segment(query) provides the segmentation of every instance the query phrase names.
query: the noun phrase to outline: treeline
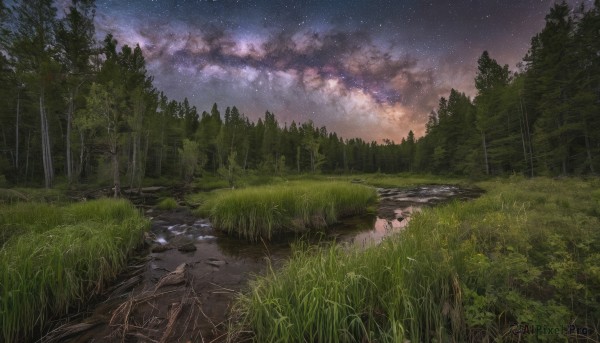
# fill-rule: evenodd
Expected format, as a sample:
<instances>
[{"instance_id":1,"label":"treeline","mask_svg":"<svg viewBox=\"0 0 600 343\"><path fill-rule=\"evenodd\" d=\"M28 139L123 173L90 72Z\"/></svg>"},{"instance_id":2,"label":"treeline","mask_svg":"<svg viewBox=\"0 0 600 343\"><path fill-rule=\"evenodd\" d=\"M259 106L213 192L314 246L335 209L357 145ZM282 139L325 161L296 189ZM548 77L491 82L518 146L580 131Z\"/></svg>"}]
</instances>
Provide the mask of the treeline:
<instances>
[{"instance_id":1,"label":"treeline","mask_svg":"<svg viewBox=\"0 0 600 343\"><path fill-rule=\"evenodd\" d=\"M600 150L600 38L600 5L598 0L592 9L573 11L564 3L552 7L542 32L532 39L532 45L518 73L511 73L507 66L501 66L485 52L480 58L475 82L478 93L474 100L455 90L440 100L438 109L430 114L426 135L416 140L412 131L402 141L367 142L361 139L345 139L311 123L280 123L272 112L254 123L234 106L221 109L214 103L210 112L200 112L186 100L182 102L171 100L154 88L140 47L121 46L111 35L96 43L94 25L95 5L93 0L73 0L66 13L59 15L51 0L14 1L10 8L0 0L0 118L1 122L0 183L53 185L57 178L70 184L95 183L115 185L115 193L122 187L139 187L145 177L177 179L188 181L202 173L218 174L230 180L245 169L274 174L313 172L434 172L475 176L520 173L531 176L594 173L599 168L597 155Z\"/></svg>"},{"instance_id":2,"label":"treeline","mask_svg":"<svg viewBox=\"0 0 600 343\"><path fill-rule=\"evenodd\" d=\"M427 134L418 140L415 164L417 170L435 172L444 171L457 174L476 175L484 174L495 175L517 173L529 176L542 175L567 175L596 174L600 166L600 1L596 0L593 8L587 10L582 6L573 10L566 3L556 4L547 16L545 28L532 39L530 48L521 65L519 72L511 73L507 65L501 66L485 52L479 58L475 85L478 92L473 102L462 93L452 90L448 98L440 98L438 110L431 113L427 126Z\"/></svg>"},{"instance_id":3,"label":"treeline","mask_svg":"<svg viewBox=\"0 0 600 343\"><path fill-rule=\"evenodd\" d=\"M243 170L259 170L266 173L372 171L396 172L409 169L411 161L401 156L410 156L414 148L414 135L410 134L407 147L401 147L391 143L382 145L357 139L344 140L324 127L317 127L311 122L285 124L278 122L274 114L268 112L256 122L251 121L235 107L220 110L215 103L210 112L200 112L185 99L182 103L170 99L153 87L140 46L121 46L110 34L101 42L96 42L94 26L95 5L93 0L73 1L65 14L60 16L51 0L17 1L9 8L0 1L1 24L0 85L0 107L1 131L0 178L11 184L43 184L51 188L57 178L72 184L92 182L114 184L116 193L121 186L138 187L145 177L190 179L201 172L216 173L228 178Z\"/></svg>"}]
</instances>

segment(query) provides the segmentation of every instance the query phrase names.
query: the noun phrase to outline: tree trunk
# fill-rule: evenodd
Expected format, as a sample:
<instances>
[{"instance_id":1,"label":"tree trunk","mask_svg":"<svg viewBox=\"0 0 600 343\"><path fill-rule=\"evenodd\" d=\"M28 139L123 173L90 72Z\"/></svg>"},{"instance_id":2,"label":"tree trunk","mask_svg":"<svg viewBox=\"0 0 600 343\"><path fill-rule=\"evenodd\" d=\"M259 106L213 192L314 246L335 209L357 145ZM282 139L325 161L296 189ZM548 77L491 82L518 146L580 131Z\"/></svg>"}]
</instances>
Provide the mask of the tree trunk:
<instances>
[{"instance_id":1,"label":"tree trunk","mask_svg":"<svg viewBox=\"0 0 600 343\"><path fill-rule=\"evenodd\" d=\"M164 135L165 125L164 121L162 126L161 124L161 137L159 150L158 154L157 169L157 177L161 178L162 170L162 164L164 145Z\"/></svg>"},{"instance_id":2,"label":"tree trunk","mask_svg":"<svg viewBox=\"0 0 600 343\"><path fill-rule=\"evenodd\" d=\"M45 188L51 188L52 186L54 174L52 162L51 153L49 134L48 124L47 117L44 107L44 90L42 89L40 93L39 101L39 105L41 125L41 137L43 165L45 180Z\"/></svg>"},{"instance_id":3,"label":"tree trunk","mask_svg":"<svg viewBox=\"0 0 600 343\"><path fill-rule=\"evenodd\" d=\"M484 159L486 175L489 175L489 168L487 150L487 146L485 134L483 131L482 134L483 147L484 155Z\"/></svg>"},{"instance_id":4,"label":"tree trunk","mask_svg":"<svg viewBox=\"0 0 600 343\"><path fill-rule=\"evenodd\" d=\"M141 160L140 161L140 176L138 182L138 191L140 187L141 188L142 181L145 176L145 174L147 163L147 159L149 148L149 131L147 131L145 137L145 142L144 146L143 155L140 156Z\"/></svg>"},{"instance_id":5,"label":"tree trunk","mask_svg":"<svg viewBox=\"0 0 600 343\"><path fill-rule=\"evenodd\" d=\"M522 103L520 102L521 117L519 120L521 136L522 140L523 152L525 161L525 165L529 164L528 163L527 152L525 140L525 131L524 126L525 117L523 111Z\"/></svg>"},{"instance_id":6,"label":"tree trunk","mask_svg":"<svg viewBox=\"0 0 600 343\"><path fill-rule=\"evenodd\" d=\"M30 150L30 146L31 130L29 130L28 133L27 143L26 156L25 175L25 181L27 181L27 176L29 168L29 162Z\"/></svg>"},{"instance_id":7,"label":"tree trunk","mask_svg":"<svg viewBox=\"0 0 600 343\"><path fill-rule=\"evenodd\" d=\"M139 143L139 134L140 133L136 132L133 134L132 143L132 157L131 166L130 183L129 188L131 189L133 188L133 184L135 180L137 172L138 147Z\"/></svg>"},{"instance_id":8,"label":"tree trunk","mask_svg":"<svg viewBox=\"0 0 600 343\"><path fill-rule=\"evenodd\" d=\"M16 118L16 128L15 132L16 136L15 141L15 162L14 164L17 171L17 176L19 173L18 174L19 164L19 136L20 114L20 91L18 91L17 97Z\"/></svg>"},{"instance_id":9,"label":"tree trunk","mask_svg":"<svg viewBox=\"0 0 600 343\"><path fill-rule=\"evenodd\" d=\"M593 165L593 161L589 139L588 128L587 124L584 120L584 135L586 150L587 159L588 161L590 170L592 174L595 174L595 170Z\"/></svg>"},{"instance_id":10,"label":"tree trunk","mask_svg":"<svg viewBox=\"0 0 600 343\"><path fill-rule=\"evenodd\" d=\"M67 113L67 117L66 140L66 167L68 183L71 184L73 175L72 157L71 144L72 118L74 109L74 95L72 89L69 93L69 103Z\"/></svg>"},{"instance_id":11,"label":"tree trunk","mask_svg":"<svg viewBox=\"0 0 600 343\"><path fill-rule=\"evenodd\" d=\"M119 165L117 147L117 142L115 141L110 144L112 145L110 153L111 153L111 160L113 175L113 181L114 187L113 189L115 198L119 196L120 194L120 182Z\"/></svg>"},{"instance_id":12,"label":"tree trunk","mask_svg":"<svg viewBox=\"0 0 600 343\"><path fill-rule=\"evenodd\" d=\"M6 147L8 147L8 143L6 139L6 136L4 128L2 128L3 145ZM7 148L7 152L11 155L10 158L14 163L14 154L12 150L8 149Z\"/></svg>"},{"instance_id":13,"label":"tree trunk","mask_svg":"<svg viewBox=\"0 0 600 343\"><path fill-rule=\"evenodd\" d=\"M80 140L80 144L79 159L79 163L76 174L78 179L80 178L83 172L84 166L85 145L85 138L83 130L79 130Z\"/></svg>"},{"instance_id":14,"label":"tree trunk","mask_svg":"<svg viewBox=\"0 0 600 343\"><path fill-rule=\"evenodd\" d=\"M525 124L525 129L527 136L527 137L529 152L530 175L531 178L535 177L534 176L533 153L531 137L531 132L529 126L528 115L527 110L525 105L522 101L522 99L520 99L521 107L524 114Z\"/></svg>"},{"instance_id":15,"label":"tree trunk","mask_svg":"<svg viewBox=\"0 0 600 343\"><path fill-rule=\"evenodd\" d=\"M527 161L528 163L526 148L525 139L522 121L520 120L519 119L521 137L522 139L522 144L524 157L525 165L527 165Z\"/></svg>"}]
</instances>

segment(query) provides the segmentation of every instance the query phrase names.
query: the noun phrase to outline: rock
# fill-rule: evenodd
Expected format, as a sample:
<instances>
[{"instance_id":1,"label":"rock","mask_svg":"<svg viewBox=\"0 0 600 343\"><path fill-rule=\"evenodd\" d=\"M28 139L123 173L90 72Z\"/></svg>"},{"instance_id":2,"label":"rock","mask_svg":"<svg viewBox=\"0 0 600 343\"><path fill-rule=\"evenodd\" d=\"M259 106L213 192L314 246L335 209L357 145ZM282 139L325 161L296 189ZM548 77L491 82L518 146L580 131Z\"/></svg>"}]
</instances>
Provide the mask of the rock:
<instances>
[{"instance_id":1,"label":"rock","mask_svg":"<svg viewBox=\"0 0 600 343\"><path fill-rule=\"evenodd\" d=\"M227 264L227 262L222 260L220 260L213 258L209 258L208 261L206 261L207 264L215 267L219 267L223 265Z\"/></svg>"},{"instance_id":2,"label":"rock","mask_svg":"<svg viewBox=\"0 0 600 343\"><path fill-rule=\"evenodd\" d=\"M190 243L186 243L178 247L178 250L181 252L192 252L197 250L197 248L194 243L188 242Z\"/></svg>"},{"instance_id":3,"label":"rock","mask_svg":"<svg viewBox=\"0 0 600 343\"><path fill-rule=\"evenodd\" d=\"M156 245L152 246L151 251L151 252L156 253L160 253L168 250L173 249L173 247L167 244L168 245Z\"/></svg>"},{"instance_id":4,"label":"rock","mask_svg":"<svg viewBox=\"0 0 600 343\"><path fill-rule=\"evenodd\" d=\"M160 279L155 287L154 291L158 290L159 288L164 286L175 285L185 282L187 278L186 273L186 267L187 267L186 263L183 263L177 267L174 271L167 274Z\"/></svg>"}]
</instances>

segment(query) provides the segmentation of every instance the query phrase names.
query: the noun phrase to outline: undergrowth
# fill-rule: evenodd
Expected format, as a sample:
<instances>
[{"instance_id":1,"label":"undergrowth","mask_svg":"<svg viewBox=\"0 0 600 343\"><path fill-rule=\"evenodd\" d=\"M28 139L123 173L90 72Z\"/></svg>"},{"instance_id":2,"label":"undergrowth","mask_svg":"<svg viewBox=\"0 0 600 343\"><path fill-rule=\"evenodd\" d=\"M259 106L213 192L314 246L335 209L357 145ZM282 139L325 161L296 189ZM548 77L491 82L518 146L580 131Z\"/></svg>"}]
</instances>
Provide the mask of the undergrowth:
<instances>
[{"instance_id":1,"label":"undergrowth","mask_svg":"<svg viewBox=\"0 0 600 343\"><path fill-rule=\"evenodd\" d=\"M486 341L523 342L582 340L598 341L600 324L600 182L596 179L586 181L573 179L555 180L541 178L532 180L512 179L478 184L489 192L475 201L454 203L424 211L414 216L406 230L384 240L380 245L362 249L351 246L333 245L327 248L305 247L297 248L292 259L280 270L271 270L251 283L250 290L239 297L234 307L230 340L237 340L250 332L253 339L260 342L412 342Z\"/></svg>"}]
</instances>

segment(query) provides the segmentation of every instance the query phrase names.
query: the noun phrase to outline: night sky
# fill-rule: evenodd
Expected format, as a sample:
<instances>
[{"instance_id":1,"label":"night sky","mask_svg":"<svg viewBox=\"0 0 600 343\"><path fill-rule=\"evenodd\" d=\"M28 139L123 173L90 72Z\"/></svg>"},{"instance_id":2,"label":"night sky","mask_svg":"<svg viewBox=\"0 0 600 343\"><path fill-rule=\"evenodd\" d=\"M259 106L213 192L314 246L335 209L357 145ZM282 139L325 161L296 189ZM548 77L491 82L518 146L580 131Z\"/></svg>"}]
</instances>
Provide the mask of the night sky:
<instances>
[{"instance_id":1,"label":"night sky","mask_svg":"<svg viewBox=\"0 0 600 343\"><path fill-rule=\"evenodd\" d=\"M428 114L437 104L439 98L454 88L473 96L477 57L486 49L500 64L508 64L514 70L527 51L531 37L543 28L545 18L554 0L467 0L445 1L322 0L318 1L192 0L151 1L97 0L96 23L99 40L111 31L120 44L141 45L156 87L172 99L182 101L185 97L202 112L217 102L221 110L234 105L254 121L267 110L274 112L281 123L302 122L312 119L318 127L324 125L346 138L360 137L366 140L390 139L399 142L411 129L419 136L423 134Z\"/></svg>"}]
</instances>

